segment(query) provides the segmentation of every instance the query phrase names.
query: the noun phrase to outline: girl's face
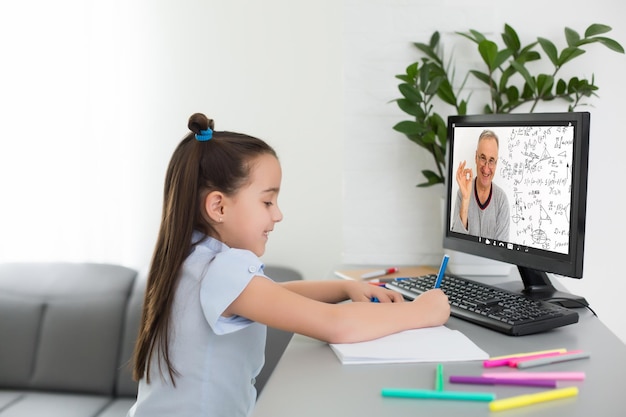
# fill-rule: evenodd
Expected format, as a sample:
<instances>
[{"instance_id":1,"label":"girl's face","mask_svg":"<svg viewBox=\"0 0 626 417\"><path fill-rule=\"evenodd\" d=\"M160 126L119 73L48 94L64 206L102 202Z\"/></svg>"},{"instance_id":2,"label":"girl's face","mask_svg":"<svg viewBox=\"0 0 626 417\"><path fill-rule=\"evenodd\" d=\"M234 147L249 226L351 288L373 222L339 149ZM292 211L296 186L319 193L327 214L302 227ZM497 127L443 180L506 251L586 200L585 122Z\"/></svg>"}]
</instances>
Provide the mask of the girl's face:
<instances>
[{"instance_id":1,"label":"girl's face","mask_svg":"<svg viewBox=\"0 0 626 417\"><path fill-rule=\"evenodd\" d=\"M222 241L230 247L250 250L259 257L264 254L269 233L273 230L275 223L281 221L283 216L278 206L277 201L281 183L282 174L280 164L275 156L268 154L263 154L251 162L251 167L249 183L243 186L235 195L225 198L223 211L224 215L222 224L220 224L219 231Z\"/></svg>"}]
</instances>

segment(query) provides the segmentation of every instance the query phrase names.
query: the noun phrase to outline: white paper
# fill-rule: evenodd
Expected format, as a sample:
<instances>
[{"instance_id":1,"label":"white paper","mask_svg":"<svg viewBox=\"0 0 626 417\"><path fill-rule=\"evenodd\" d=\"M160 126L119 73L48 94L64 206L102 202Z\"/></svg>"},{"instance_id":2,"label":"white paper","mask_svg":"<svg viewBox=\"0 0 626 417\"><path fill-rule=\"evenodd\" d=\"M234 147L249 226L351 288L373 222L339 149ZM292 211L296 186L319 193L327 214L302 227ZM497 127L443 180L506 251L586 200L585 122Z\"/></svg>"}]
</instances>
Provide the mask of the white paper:
<instances>
[{"instance_id":1,"label":"white paper","mask_svg":"<svg viewBox=\"0 0 626 417\"><path fill-rule=\"evenodd\" d=\"M456 330L451 330L444 326L410 330L401 332L370 341L344 344L328 344L343 364L403 363L412 362L439 362L485 360L489 358L488 354L481 349L462 333Z\"/></svg>"}]
</instances>

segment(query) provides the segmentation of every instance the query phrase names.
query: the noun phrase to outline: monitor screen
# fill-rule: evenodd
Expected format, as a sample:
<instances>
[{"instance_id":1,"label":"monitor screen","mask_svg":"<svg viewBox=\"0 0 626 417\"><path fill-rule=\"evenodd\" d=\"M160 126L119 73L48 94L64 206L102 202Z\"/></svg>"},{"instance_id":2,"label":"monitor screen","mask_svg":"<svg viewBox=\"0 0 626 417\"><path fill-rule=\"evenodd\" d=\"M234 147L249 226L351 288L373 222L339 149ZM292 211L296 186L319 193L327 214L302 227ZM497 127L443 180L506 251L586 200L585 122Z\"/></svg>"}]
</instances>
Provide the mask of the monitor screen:
<instances>
[{"instance_id":1,"label":"monitor screen","mask_svg":"<svg viewBox=\"0 0 626 417\"><path fill-rule=\"evenodd\" d=\"M585 228L590 115L588 112L500 114L453 116L448 118L448 131L446 197L447 207L443 246L447 248L516 265L524 283L524 292L533 297L550 300L570 307L585 302L579 298L569 303L575 296L556 292L546 273L552 273L575 278L582 278Z\"/></svg>"}]
</instances>

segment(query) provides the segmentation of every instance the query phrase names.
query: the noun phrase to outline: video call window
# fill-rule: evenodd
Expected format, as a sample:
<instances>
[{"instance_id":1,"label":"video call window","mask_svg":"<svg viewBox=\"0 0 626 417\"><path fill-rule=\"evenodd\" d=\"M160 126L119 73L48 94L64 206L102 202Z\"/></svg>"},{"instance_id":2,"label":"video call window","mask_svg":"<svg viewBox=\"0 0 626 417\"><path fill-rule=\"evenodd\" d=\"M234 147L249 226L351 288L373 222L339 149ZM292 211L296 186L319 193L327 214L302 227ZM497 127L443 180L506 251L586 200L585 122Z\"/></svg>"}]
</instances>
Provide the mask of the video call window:
<instances>
[{"instance_id":1,"label":"video call window","mask_svg":"<svg viewBox=\"0 0 626 417\"><path fill-rule=\"evenodd\" d=\"M507 243L510 249L531 248L565 254L569 252L570 215L574 130L573 126L456 126L454 133L455 140L452 158L453 174L462 161L466 161L466 168L472 168L474 179L482 161L475 161L479 135L486 129L493 131L498 136L499 142L497 162L484 161L494 166L495 171L492 181L505 191L509 207L509 230ZM455 203L459 185L450 177L452 201L450 219L455 219ZM479 236L487 240L495 236ZM449 226L453 226L453 220Z\"/></svg>"}]
</instances>

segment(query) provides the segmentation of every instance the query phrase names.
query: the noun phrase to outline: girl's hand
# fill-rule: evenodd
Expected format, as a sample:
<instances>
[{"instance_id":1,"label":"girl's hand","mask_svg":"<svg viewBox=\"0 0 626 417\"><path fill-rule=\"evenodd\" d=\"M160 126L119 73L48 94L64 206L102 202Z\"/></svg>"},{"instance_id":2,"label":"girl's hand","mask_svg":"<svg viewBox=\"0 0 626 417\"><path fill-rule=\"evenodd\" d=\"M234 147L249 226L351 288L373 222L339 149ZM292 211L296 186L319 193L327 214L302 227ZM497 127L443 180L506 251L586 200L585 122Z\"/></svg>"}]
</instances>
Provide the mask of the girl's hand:
<instances>
[{"instance_id":1,"label":"girl's hand","mask_svg":"<svg viewBox=\"0 0 626 417\"><path fill-rule=\"evenodd\" d=\"M392 302L403 302L404 300L403 296L399 293L380 286L371 284L366 282L348 281L348 285L347 294L350 299L355 302L370 302L376 300L381 303Z\"/></svg>"},{"instance_id":2,"label":"girl's hand","mask_svg":"<svg viewBox=\"0 0 626 417\"><path fill-rule=\"evenodd\" d=\"M425 324L428 326L437 326L445 324L450 315L450 307L448 298L441 289L431 289L419 295L413 302L414 305L419 306L422 318L426 319Z\"/></svg>"}]
</instances>

